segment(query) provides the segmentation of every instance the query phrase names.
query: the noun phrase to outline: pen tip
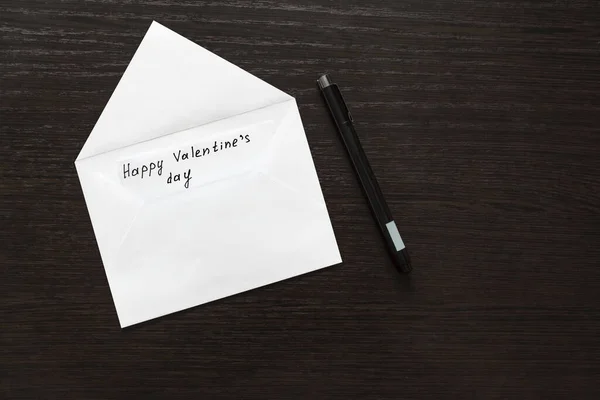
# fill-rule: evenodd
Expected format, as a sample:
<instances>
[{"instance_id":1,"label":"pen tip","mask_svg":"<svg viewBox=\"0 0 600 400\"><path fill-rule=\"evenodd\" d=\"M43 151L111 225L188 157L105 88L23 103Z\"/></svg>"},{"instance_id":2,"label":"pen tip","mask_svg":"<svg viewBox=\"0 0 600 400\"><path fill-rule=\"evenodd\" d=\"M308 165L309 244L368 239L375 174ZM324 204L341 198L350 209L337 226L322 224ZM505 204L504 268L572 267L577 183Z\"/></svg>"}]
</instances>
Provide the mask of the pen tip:
<instances>
[{"instance_id":1,"label":"pen tip","mask_svg":"<svg viewBox=\"0 0 600 400\"><path fill-rule=\"evenodd\" d=\"M396 259L398 263L396 264L399 266L401 271L405 273L408 273L412 271L412 266L410 257L408 252L405 248L400 251L396 253Z\"/></svg>"}]
</instances>

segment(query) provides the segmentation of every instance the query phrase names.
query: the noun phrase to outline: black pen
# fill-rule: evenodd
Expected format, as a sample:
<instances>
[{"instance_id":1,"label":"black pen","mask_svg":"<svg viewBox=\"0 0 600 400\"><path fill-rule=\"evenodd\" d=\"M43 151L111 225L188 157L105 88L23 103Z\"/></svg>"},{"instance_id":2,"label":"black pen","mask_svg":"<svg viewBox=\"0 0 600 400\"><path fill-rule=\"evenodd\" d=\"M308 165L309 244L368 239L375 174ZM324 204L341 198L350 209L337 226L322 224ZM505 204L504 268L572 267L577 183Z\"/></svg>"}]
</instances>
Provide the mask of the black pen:
<instances>
[{"instance_id":1,"label":"black pen","mask_svg":"<svg viewBox=\"0 0 600 400\"><path fill-rule=\"evenodd\" d=\"M386 242L388 248L396 266L403 272L410 272L412 268L409 255L402 240L394 220L365 154L353 125L353 119L337 85L332 82L328 75L322 75L317 81L346 147L350 158L370 204L372 211Z\"/></svg>"}]
</instances>

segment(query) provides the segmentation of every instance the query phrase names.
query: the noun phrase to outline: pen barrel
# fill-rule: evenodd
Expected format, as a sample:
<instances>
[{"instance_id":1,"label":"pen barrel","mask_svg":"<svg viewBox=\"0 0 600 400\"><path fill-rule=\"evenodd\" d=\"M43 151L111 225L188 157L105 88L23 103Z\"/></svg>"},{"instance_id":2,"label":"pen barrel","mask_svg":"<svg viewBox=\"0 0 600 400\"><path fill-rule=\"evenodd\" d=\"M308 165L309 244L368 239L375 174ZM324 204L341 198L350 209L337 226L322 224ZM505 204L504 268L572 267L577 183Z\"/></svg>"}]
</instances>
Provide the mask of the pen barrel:
<instances>
[{"instance_id":1,"label":"pen barrel","mask_svg":"<svg viewBox=\"0 0 600 400\"><path fill-rule=\"evenodd\" d=\"M366 155L362 147L357 133L354 127L352 117L345 103L337 85L333 84L322 89L324 97L330 109L354 168L362 186L380 230L385 239L387 247L397 267L403 272L409 272L411 268L410 259L398 232L390 210L384 199L383 195Z\"/></svg>"},{"instance_id":2,"label":"pen barrel","mask_svg":"<svg viewBox=\"0 0 600 400\"><path fill-rule=\"evenodd\" d=\"M383 224L393 220L391 212L384 200L383 194L381 190L364 151L361 145L356 131L351 123L343 123L342 126L338 127L343 141L348 152L355 171L361 183L372 210L382 230L383 230Z\"/></svg>"}]
</instances>

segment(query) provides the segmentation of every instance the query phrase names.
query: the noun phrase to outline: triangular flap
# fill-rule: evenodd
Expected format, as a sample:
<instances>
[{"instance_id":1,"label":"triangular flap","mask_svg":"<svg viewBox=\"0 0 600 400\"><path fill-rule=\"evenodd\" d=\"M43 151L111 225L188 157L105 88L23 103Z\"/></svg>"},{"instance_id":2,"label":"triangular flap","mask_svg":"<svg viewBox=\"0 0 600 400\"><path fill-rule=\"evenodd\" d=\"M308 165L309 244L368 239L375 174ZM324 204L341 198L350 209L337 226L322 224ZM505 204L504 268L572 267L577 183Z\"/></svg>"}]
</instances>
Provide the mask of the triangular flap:
<instances>
[{"instance_id":1,"label":"triangular flap","mask_svg":"<svg viewBox=\"0 0 600 400\"><path fill-rule=\"evenodd\" d=\"M154 21L141 43L79 155L78 160L194 127L292 99L289 95Z\"/></svg>"}]
</instances>

